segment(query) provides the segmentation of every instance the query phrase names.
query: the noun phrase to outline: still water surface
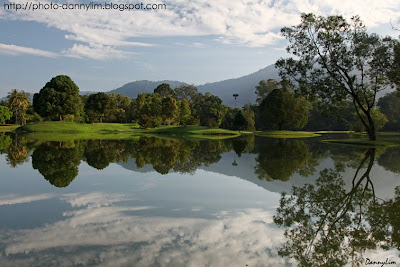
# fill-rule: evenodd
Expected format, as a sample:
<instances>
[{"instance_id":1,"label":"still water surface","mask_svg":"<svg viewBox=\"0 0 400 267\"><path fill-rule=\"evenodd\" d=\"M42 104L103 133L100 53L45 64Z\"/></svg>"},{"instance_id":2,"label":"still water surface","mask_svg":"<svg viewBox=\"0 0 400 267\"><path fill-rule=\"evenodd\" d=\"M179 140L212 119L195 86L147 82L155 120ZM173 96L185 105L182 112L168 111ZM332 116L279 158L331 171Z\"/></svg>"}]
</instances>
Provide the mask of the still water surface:
<instances>
[{"instance_id":1,"label":"still water surface","mask_svg":"<svg viewBox=\"0 0 400 267\"><path fill-rule=\"evenodd\" d=\"M144 137L128 141L93 140L89 141L45 142L2 134L0 140L0 266L80 266L85 265L108 266L358 266L366 266L368 260L395 263L385 266L400 266L399 251L400 237L400 148L372 149L320 143L318 139L295 139L291 140L260 138L252 136L225 140L181 140Z\"/></svg>"}]
</instances>

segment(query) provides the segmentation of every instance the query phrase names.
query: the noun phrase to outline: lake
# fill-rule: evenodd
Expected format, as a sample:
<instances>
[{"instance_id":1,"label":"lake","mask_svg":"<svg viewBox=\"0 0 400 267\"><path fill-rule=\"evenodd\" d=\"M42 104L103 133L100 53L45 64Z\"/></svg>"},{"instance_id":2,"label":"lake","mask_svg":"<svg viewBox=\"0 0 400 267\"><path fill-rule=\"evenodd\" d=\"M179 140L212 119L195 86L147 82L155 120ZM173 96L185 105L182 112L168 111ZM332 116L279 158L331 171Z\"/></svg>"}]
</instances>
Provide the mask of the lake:
<instances>
[{"instance_id":1,"label":"lake","mask_svg":"<svg viewBox=\"0 0 400 267\"><path fill-rule=\"evenodd\" d=\"M185 140L144 136L131 140L110 141L106 140L48 142L0 133L0 266L278 266L381 266L384 261L386 266L400 266L400 148L370 148L322 143L325 137L304 139L272 139L263 137L245 136L221 140Z\"/></svg>"}]
</instances>

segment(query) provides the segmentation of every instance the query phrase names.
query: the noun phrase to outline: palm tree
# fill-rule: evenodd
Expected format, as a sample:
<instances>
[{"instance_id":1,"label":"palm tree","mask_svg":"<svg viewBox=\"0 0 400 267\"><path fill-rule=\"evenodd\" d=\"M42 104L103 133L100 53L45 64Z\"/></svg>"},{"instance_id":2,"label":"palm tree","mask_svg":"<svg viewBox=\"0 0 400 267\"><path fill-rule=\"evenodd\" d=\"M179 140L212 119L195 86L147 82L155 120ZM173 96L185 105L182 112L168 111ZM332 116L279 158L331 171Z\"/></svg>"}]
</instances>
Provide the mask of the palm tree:
<instances>
[{"instance_id":1,"label":"palm tree","mask_svg":"<svg viewBox=\"0 0 400 267\"><path fill-rule=\"evenodd\" d=\"M19 124L24 125L24 115L30 104L29 99L29 94L23 91L23 90L19 91L15 89L12 89L10 93L9 93L7 97L8 99L8 105L10 109L13 113L15 117L15 124Z\"/></svg>"}]
</instances>

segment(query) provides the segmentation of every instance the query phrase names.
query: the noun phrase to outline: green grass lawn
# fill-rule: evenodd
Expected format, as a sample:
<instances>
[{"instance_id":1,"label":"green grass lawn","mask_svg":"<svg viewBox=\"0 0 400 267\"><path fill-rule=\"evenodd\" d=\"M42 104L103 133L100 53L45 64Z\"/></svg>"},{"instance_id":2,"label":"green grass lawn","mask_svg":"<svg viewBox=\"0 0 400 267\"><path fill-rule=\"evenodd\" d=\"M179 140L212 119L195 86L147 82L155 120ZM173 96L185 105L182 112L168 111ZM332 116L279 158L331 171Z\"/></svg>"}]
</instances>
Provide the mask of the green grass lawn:
<instances>
[{"instance_id":1,"label":"green grass lawn","mask_svg":"<svg viewBox=\"0 0 400 267\"><path fill-rule=\"evenodd\" d=\"M15 131L18 127L21 127L18 125L10 125L4 126L6 125L0 125L0 132L11 132Z\"/></svg>"},{"instance_id":2,"label":"green grass lawn","mask_svg":"<svg viewBox=\"0 0 400 267\"><path fill-rule=\"evenodd\" d=\"M238 136L238 132L215 128L209 128L201 126L163 126L152 129L141 129L138 125L134 124L108 123L84 124L70 122L48 121L49 122L34 123L21 127L17 131L31 138L49 141L57 141L99 139L119 140L120 139L135 139L145 134L156 135L166 135L170 137L175 137L179 138L188 136L197 138L216 139Z\"/></svg>"}]
</instances>

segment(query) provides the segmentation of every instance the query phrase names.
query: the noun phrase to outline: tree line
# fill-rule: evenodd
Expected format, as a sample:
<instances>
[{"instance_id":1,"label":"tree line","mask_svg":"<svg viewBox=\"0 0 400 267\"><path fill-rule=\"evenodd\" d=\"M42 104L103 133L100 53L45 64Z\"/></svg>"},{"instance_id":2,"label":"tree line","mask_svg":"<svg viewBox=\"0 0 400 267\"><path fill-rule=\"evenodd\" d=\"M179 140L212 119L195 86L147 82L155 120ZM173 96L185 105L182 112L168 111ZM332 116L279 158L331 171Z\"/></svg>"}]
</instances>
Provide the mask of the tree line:
<instances>
[{"instance_id":1,"label":"tree line","mask_svg":"<svg viewBox=\"0 0 400 267\"><path fill-rule=\"evenodd\" d=\"M241 130L254 130L254 112L248 108L243 110L239 109L233 109L223 104L219 97L209 93L201 94L194 85L185 85L172 89L169 84L161 84L150 94L140 94L135 98L131 99L120 94L108 94L101 92L81 96L77 85L67 75L61 75L53 78L37 93L33 97L33 103L30 103L28 93L14 89L8 94L7 101L0 103L0 124L13 119L15 124L23 125L29 122L46 120L59 121L72 121L84 123L100 123L105 122L114 123L136 123L145 128L152 128L161 125L198 125L210 127L220 127L222 123L225 128Z\"/></svg>"}]
</instances>

